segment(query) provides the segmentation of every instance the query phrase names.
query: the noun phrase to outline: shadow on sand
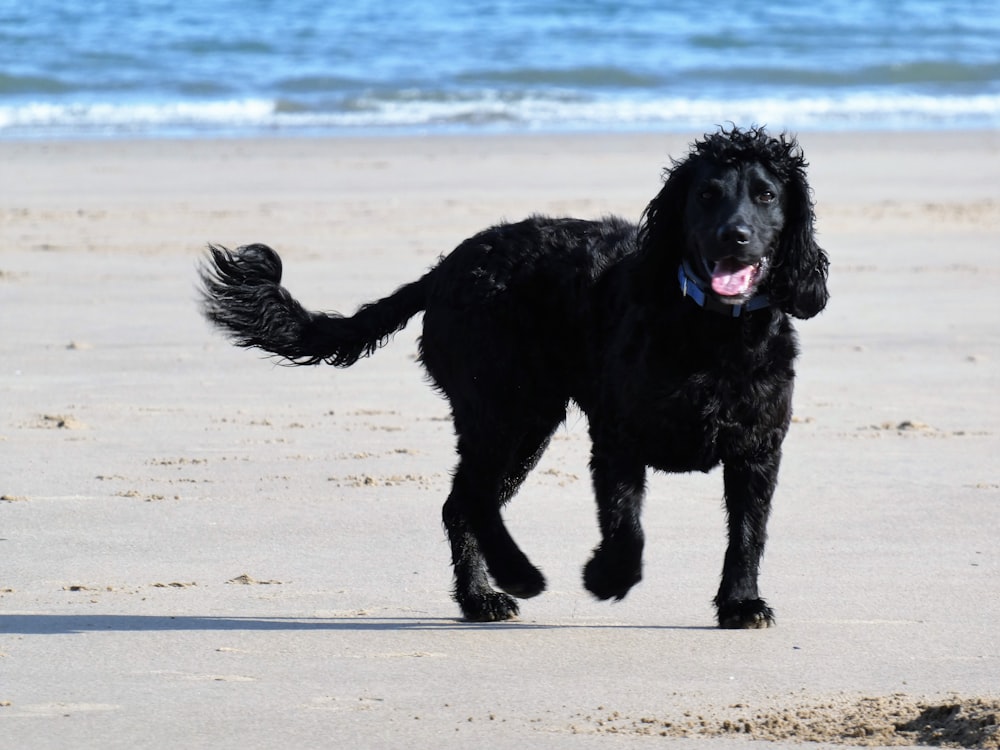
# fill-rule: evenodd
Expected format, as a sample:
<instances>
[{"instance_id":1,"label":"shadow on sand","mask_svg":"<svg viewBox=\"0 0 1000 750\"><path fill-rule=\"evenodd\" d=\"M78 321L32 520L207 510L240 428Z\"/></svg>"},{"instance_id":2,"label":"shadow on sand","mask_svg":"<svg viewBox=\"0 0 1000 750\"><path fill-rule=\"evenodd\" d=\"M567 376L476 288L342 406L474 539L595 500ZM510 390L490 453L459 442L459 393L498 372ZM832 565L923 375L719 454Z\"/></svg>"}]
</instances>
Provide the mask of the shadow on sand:
<instances>
[{"instance_id":1,"label":"shadow on sand","mask_svg":"<svg viewBox=\"0 0 1000 750\"><path fill-rule=\"evenodd\" d=\"M495 630L578 629L717 630L708 626L634 625L614 623L532 623L520 621L493 623L474 623L452 618L396 617L230 617L96 614L9 614L0 616L0 634L39 635L59 635L101 632L214 631L418 631L484 629Z\"/></svg>"}]
</instances>

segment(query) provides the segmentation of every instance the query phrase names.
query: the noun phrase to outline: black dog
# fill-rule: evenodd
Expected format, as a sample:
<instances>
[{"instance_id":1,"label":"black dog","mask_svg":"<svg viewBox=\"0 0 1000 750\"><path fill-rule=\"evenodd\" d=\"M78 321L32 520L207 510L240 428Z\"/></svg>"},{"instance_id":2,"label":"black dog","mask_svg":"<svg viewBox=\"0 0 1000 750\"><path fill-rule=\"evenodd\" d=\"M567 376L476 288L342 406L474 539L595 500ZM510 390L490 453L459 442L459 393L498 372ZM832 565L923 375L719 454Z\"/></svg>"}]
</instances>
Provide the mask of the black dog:
<instances>
[{"instance_id":1,"label":"black dog","mask_svg":"<svg viewBox=\"0 0 1000 750\"><path fill-rule=\"evenodd\" d=\"M452 548L456 601L469 621L500 621L519 613L514 597L527 598L543 592L546 580L511 539L500 512L536 464L572 400L587 414L592 444L591 469L602 539L584 570L584 586L600 599L621 599L641 578L644 537L640 519L647 466L666 472L706 471L723 464L729 542L715 604L721 628L762 628L774 623L774 613L758 595L758 572L783 441L789 425L797 344L790 316L809 319L827 304L828 257L813 239L814 213L802 155L794 139L769 137L762 129L730 129L706 136L669 170L663 189L647 206L640 226L615 218L594 221L536 216L519 223L497 225L463 242L423 277L348 317L307 311L280 285L281 261L271 248L256 243L231 252L212 246L210 263L201 269L204 314L241 346L261 348L297 364L329 363L344 368L377 349L421 310L425 313L419 356L435 384L451 403L459 460L442 516Z\"/></svg>"}]
</instances>

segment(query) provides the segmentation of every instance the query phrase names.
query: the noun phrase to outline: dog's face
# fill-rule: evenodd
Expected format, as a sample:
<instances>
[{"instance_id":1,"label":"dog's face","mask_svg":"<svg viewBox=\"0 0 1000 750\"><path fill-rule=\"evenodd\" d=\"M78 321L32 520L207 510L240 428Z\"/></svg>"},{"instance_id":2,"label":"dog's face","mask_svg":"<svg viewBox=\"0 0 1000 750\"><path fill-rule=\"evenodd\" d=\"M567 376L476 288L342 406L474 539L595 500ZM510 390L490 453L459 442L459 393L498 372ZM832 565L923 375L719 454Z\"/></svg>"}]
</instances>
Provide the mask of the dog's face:
<instances>
[{"instance_id":1,"label":"dog's face","mask_svg":"<svg viewBox=\"0 0 1000 750\"><path fill-rule=\"evenodd\" d=\"M737 305L753 297L766 277L784 225L783 196L782 182L760 164L755 162L720 165L703 161L694 175L684 211L686 239L685 260L706 288L722 302Z\"/></svg>"}]
</instances>

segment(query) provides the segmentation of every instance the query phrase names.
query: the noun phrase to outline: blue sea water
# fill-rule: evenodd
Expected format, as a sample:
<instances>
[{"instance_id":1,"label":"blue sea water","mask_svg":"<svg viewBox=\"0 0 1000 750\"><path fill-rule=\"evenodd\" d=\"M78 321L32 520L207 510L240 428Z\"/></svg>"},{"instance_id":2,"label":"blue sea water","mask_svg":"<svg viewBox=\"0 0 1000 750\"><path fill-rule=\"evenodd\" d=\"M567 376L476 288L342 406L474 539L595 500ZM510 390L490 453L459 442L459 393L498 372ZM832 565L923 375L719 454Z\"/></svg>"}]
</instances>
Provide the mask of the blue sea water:
<instances>
[{"instance_id":1,"label":"blue sea water","mask_svg":"<svg viewBox=\"0 0 1000 750\"><path fill-rule=\"evenodd\" d=\"M116 0L0 0L0 138L461 132L703 130L727 122L794 129L1000 128L1000 4L995 0L847 0L781 2L777 0L493 0L411 0L398 4L360 0Z\"/></svg>"}]
</instances>

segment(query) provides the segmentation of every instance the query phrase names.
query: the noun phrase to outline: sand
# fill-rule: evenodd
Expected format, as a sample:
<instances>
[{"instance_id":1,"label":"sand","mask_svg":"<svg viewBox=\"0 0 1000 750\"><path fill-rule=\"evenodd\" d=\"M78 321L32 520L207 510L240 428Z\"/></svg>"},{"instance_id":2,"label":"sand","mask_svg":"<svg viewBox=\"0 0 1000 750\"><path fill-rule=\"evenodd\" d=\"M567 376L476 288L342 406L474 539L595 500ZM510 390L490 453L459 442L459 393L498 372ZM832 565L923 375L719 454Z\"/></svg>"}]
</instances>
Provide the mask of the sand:
<instances>
[{"instance_id":1,"label":"sand","mask_svg":"<svg viewBox=\"0 0 1000 750\"><path fill-rule=\"evenodd\" d=\"M463 624L450 597L449 554L438 516L455 459L446 406L427 386L414 359L419 319L376 356L349 370L286 368L229 345L196 314L194 268L205 243L267 242L283 253L286 284L311 308L348 310L415 277L463 238L494 221L539 212L594 217L615 212L635 219L659 185L661 168L696 134L45 143L0 143L0 560L0 748L543 747L729 747L735 742L996 746L1000 685L1000 404L1000 254L1000 133L803 134L823 244L832 258L830 307L821 317L799 324L802 346L795 407L760 584L779 620L767 631L723 632L714 628L711 604L725 545L720 476L652 476L646 511L646 579L620 604L596 603L581 586L580 569L597 540L583 416L574 412L506 515L513 534L549 578L550 591L523 604L519 622L485 625Z\"/></svg>"}]
</instances>

